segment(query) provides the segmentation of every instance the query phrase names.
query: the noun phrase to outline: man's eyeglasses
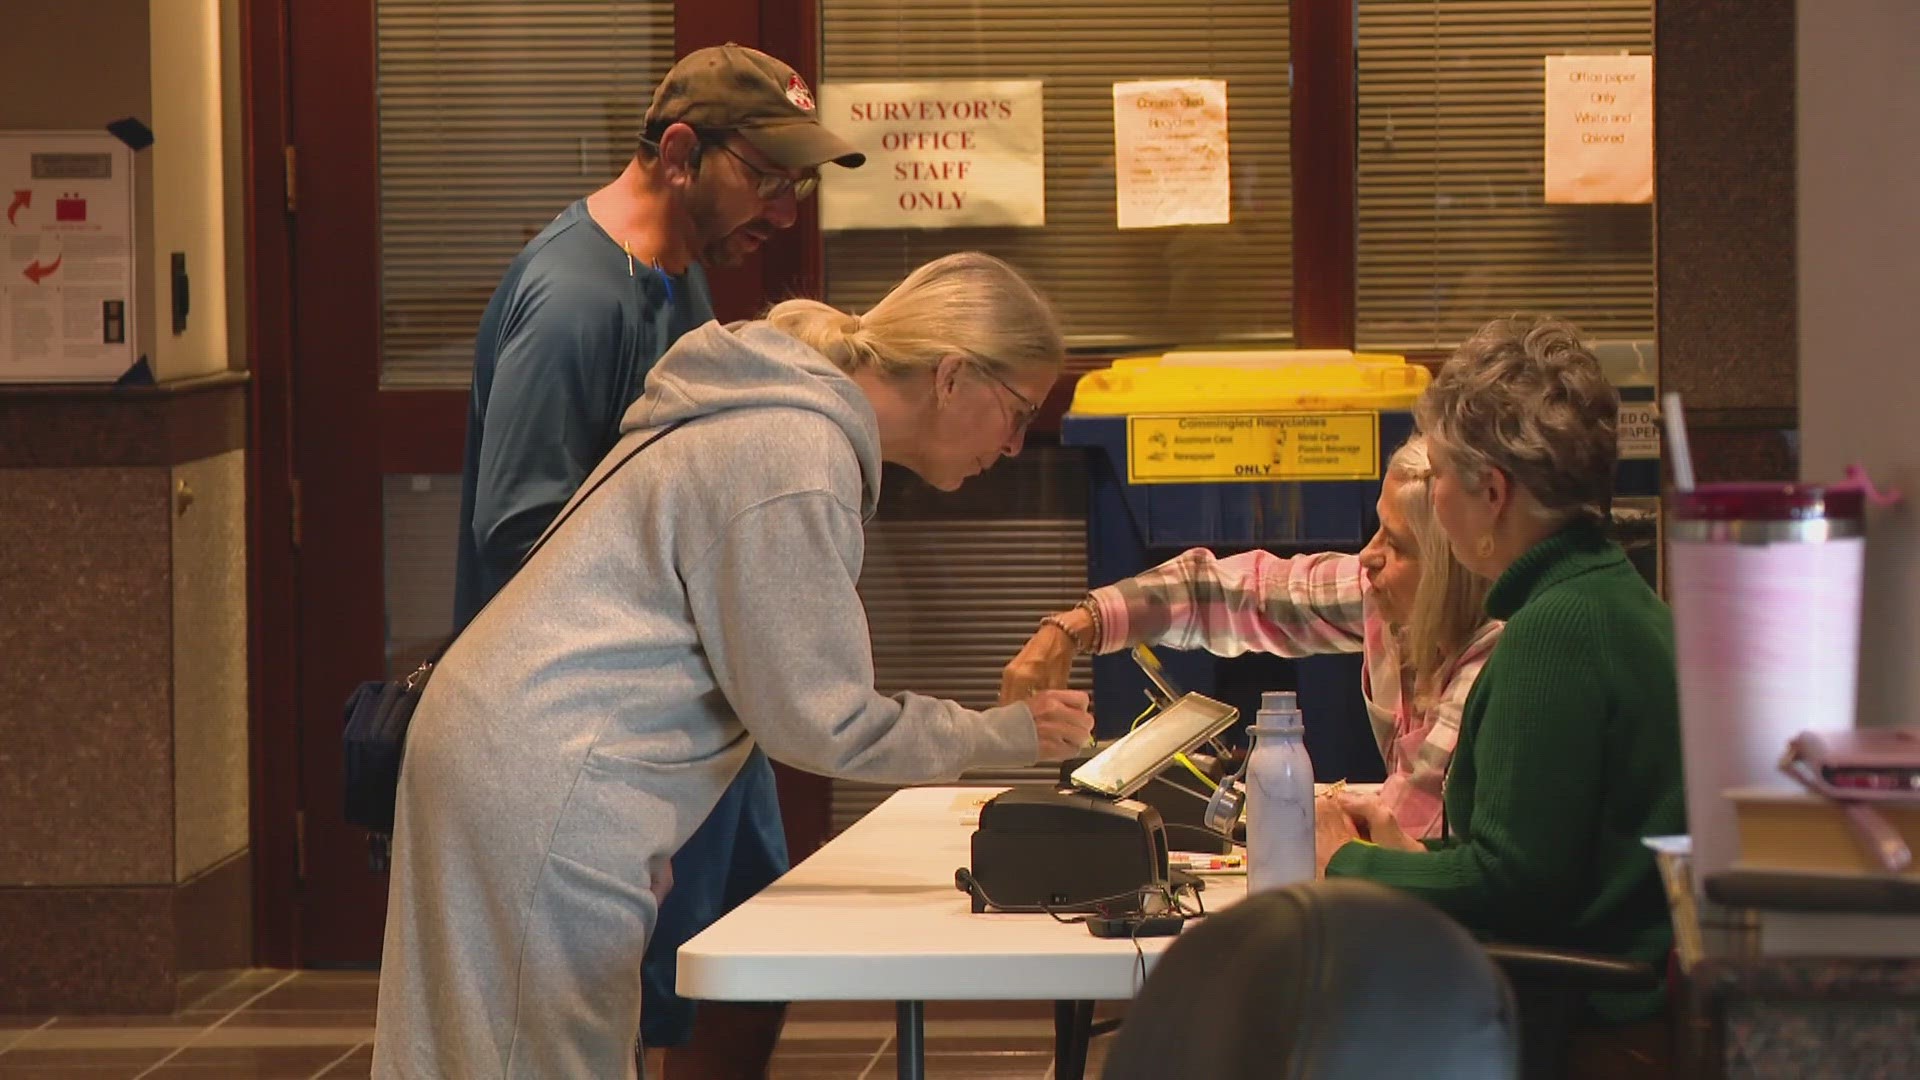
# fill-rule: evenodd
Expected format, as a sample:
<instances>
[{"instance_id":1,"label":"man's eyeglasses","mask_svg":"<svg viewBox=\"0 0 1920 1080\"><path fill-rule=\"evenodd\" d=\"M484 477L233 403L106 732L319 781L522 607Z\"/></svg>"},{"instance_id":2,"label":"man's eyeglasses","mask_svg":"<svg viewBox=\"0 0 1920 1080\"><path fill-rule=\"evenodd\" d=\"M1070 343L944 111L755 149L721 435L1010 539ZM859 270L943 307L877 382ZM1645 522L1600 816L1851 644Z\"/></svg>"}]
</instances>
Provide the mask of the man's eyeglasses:
<instances>
[{"instance_id":1,"label":"man's eyeglasses","mask_svg":"<svg viewBox=\"0 0 1920 1080\"><path fill-rule=\"evenodd\" d=\"M976 362L975 367L1003 388L1019 402L1020 408L1016 411L1011 436L1015 438L1022 437L1038 413L1038 406L982 362Z\"/></svg>"},{"instance_id":2,"label":"man's eyeglasses","mask_svg":"<svg viewBox=\"0 0 1920 1080\"><path fill-rule=\"evenodd\" d=\"M716 140L709 144L716 146L733 157L753 173L756 179L758 197L764 201L772 201L791 193L796 201L806 201L817 189L820 179L817 173L809 173L796 177L771 171L752 162L735 150L724 141Z\"/></svg>"}]
</instances>

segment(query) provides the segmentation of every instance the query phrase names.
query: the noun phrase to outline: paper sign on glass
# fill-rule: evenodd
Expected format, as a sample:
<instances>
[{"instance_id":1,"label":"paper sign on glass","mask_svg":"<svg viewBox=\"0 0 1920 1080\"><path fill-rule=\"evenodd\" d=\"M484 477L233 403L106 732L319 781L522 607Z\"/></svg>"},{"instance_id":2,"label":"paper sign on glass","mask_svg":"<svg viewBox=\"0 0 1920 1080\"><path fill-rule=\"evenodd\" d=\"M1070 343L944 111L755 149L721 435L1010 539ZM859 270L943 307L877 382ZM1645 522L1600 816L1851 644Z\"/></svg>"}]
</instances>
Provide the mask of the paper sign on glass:
<instances>
[{"instance_id":1,"label":"paper sign on glass","mask_svg":"<svg viewBox=\"0 0 1920 1080\"><path fill-rule=\"evenodd\" d=\"M1139 414L1127 416L1128 447L1127 478L1130 484L1219 482L1270 482L1282 480L1373 480L1379 477L1379 414L1374 412L1288 413L1167 415Z\"/></svg>"},{"instance_id":2,"label":"paper sign on glass","mask_svg":"<svg viewBox=\"0 0 1920 1080\"><path fill-rule=\"evenodd\" d=\"M1545 201L1549 203L1649 203L1653 196L1653 58L1644 55L1614 56L1549 56L1545 58Z\"/></svg>"},{"instance_id":3,"label":"paper sign on glass","mask_svg":"<svg viewBox=\"0 0 1920 1080\"><path fill-rule=\"evenodd\" d=\"M133 152L116 137L99 131L52 132L0 132L0 197L7 201L0 232L0 382L113 381L135 363Z\"/></svg>"},{"instance_id":4,"label":"paper sign on glass","mask_svg":"<svg viewBox=\"0 0 1920 1080\"><path fill-rule=\"evenodd\" d=\"M1230 187L1227 85L1224 80L1183 80L1116 83L1113 88L1115 127L1115 163L1118 228L1125 229L1229 223L1230 217Z\"/></svg>"},{"instance_id":5,"label":"paper sign on glass","mask_svg":"<svg viewBox=\"0 0 1920 1080\"><path fill-rule=\"evenodd\" d=\"M831 83L819 88L820 116L826 125L867 153L867 163L858 169L824 168L820 195L822 228L829 231L865 229L936 229L991 226L1040 227L1045 225L1043 85L1040 81L923 81L879 83Z\"/></svg>"}]
</instances>

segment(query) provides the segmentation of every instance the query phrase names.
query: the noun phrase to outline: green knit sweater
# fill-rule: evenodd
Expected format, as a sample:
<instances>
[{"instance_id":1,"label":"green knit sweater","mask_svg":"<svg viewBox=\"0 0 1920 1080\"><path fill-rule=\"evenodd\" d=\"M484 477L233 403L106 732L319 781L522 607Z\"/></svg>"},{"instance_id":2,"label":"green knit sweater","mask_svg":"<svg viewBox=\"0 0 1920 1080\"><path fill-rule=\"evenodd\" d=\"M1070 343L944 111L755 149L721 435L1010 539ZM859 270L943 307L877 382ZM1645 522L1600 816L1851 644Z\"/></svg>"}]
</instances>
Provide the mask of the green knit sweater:
<instances>
[{"instance_id":1,"label":"green knit sweater","mask_svg":"<svg viewBox=\"0 0 1920 1080\"><path fill-rule=\"evenodd\" d=\"M1426 852L1405 852L1352 842L1332 856L1327 874L1375 879L1426 899L1478 932L1503 940L1632 956L1661 966L1671 943L1671 925L1657 869L1641 838L1685 832L1675 655L1670 613L1617 546L1592 526L1574 526L1535 546L1501 576L1487 597L1487 612L1508 624L1467 700L1444 799L1449 835ZM1618 1020L1658 1008L1659 995L1595 996L1594 1007Z\"/></svg>"}]
</instances>

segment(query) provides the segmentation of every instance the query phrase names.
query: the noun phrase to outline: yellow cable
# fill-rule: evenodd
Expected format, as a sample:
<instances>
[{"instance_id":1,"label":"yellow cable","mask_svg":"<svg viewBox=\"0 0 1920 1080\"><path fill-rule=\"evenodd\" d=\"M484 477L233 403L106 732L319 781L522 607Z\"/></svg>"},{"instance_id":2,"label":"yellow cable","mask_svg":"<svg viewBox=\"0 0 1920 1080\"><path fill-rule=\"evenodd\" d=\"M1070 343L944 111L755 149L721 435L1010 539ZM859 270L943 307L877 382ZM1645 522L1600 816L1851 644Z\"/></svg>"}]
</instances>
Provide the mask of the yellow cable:
<instances>
[{"instance_id":1,"label":"yellow cable","mask_svg":"<svg viewBox=\"0 0 1920 1080\"><path fill-rule=\"evenodd\" d=\"M1176 760L1192 773L1210 790L1218 790L1218 785L1191 761L1185 753L1176 754Z\"/></svg>"},{"instance_id":2,"label":"yellow cable","mask_svg":"<svg viewBox=\"0 0 1920 1080\"><path fill-rule=\"evenodd\" d=\"M1176 760L1192 773L1210 790L1217 790L1219 786L1191 761L1185 753L1176 755ZM1146 718L1156 711L1157 706L1151 704L1135 718L1130 726L1130 730L1136 729Z\"/></svg>"}]
</instances>

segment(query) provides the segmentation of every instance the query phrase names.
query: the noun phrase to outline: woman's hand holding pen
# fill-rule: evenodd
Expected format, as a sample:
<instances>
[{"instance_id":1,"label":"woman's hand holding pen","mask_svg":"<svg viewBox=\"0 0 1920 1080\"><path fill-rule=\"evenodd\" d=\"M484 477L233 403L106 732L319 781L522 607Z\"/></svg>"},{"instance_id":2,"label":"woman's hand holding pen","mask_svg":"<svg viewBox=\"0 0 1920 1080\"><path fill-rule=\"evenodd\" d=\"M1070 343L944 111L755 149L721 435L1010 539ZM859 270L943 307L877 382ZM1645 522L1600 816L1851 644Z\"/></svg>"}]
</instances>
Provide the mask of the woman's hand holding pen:
<instances>
[{"instance_id":1,"label":"woman's hand holding pen","mask_svg":"<svg viewBox=\"0 0 1920 1080\"><path fill-rule=\"evenodd\" d=\"M1082 752L1092 742L1094 721L1088 710L1090 699L1085 691L1049 689L1032 694L1027 701L1033 715L1041 761L1059 761Z\"/></svg>"}]
</instances>

